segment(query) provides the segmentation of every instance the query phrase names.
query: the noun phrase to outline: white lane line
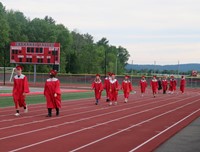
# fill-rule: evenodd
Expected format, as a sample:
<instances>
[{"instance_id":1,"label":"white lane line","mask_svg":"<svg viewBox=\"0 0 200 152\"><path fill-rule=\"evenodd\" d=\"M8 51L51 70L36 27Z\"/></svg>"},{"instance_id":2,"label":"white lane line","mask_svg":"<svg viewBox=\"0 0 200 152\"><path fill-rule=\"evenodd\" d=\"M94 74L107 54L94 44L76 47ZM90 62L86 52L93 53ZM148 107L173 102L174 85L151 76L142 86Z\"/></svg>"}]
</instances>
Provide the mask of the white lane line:
<instances>
[{"instance_id":1,"label":"white lane line","mask_svg":"<svg viewBox=\"0 0 200 152\"><path fill-rule=\"evenodd\" d=\"M139 123L129 126L131 127L126 128L114 133L99 139L94 141L82 146L70 151L70 152L74 152L84 148L92 145L99 142L111 137L123 132L133 128L137 126L139 126L145 123L160 117L172 112L173 112L184 107L192 104L196 102L200 101L200 99L196 100L192 102L182 106L176 108L172 110L170 110L166 112L151 118L143 121Z\"/></svg>"},{"instance_id":2,"label":"white lane line","mask_svg":"<svg viewBox=\"0 0 200 152\"><path fill-rule=\"evenodd\" d=\"M0 122L6 122L20 120L31 118L34 118L40 116L45 116L43 115L47 114L47 112L45 113L41 113L37 115L28 116L24 116L16 119L17 118L7 119L5 118L2 120ZM85 109L89 108L93 108L94 107L90 105L92 104L88 104L88 106L88 107L83 107L83 106L87 106L86 104L85 104L81 106L80 104L81 107L73 108L73 109L69 107L66 105L67 106L62 106L62 109L68 109L66 110L62 110L62 114L64 112L68 112L76 110ZM34 114L36 112L46 111L46 108L45 110L43 106L43 110L34 110ZM11 115L14 117L14 114ZM71 110L68 110L69 109Z\"/></svg>"},{"instance_id":3,"label":"white lane line","mask_svg":"<svg viewBox=\"0 0 200 152\"><path fill-rule=\"evenodd\" d=\"M52 128L65 125L78 122L94 118L99 117L106 115L115 113L124 111L137 108L153 104L155 103L148 103L146 104L145 104L133 107L126 108L110 112L98 115L97 115L90 117L83 118L75 121L67 122L51 126L50 127L51 128ZM49 127L44 127L45 128L42 128L30 131L17 134L13 135L0 138L0 140L6 139L18 136L23 135L30 133L37 132L43 130L49 129ZM180 100L173 102L163 105L156 107L153 108L158 108L172 104L179 102L183 100L185 99L183 99L181 100ZM132 114L132 115L130 116L135 115L142 113L147 111L146 110L144 111L140 111L142 112ZM41 121L35 121L31 122L31 124L34 123L41 123ZM23 126L26 124L18 124L20 125L16 125L13 127ZM11 127L7 126L9 127L4 127L4 129L8 129ZM75 114L70 114L73 115L77 115ZM151 108L150 110L152 110ZM123 116L122 118L124 118ZM28 124L30 124L29 122Z\"/></svg>"},{"instance_id":4,"label":"white lane line","mask_svg":"<svg viewBox=\"0 0 200 152\"><path fill-rule=\"evenodd\" d=\"M192 104L196 102L200 101L200 99L199 99L197 100L196 100L192 102L186 104L176 108L172 110L170 110L166 112L156 116L143 121L139 123L133 125L127 128L126 128L114 133L99 139L87 144L75 149L70 152L72 152L82 149L98 142L111 137L120 133L128 130L135 127L150 121L165 115L169 113L173 112L177 110ZM75 132L72 132L58 136L53 138L49 138L49 139L34 143L35 144L32 144L15 149L10 151L11 152L13 152L25 149L38 145L54 140L64 137L65 137L72 134L79 133L79 132L95 128L96 127L107 124L112 122L117 121L121 119L123 119L134 115L130 115L128 116L127 116L112 120L99 124L94 125L89 127L74 131ZM154 109L156 108L151 108ZM140 113L139 111L138 114ZM146 109L145 111L147 111ZM148 111L150 111L149 109Z\"/></svg>"},{"instance_id":5,"label":"white lane line","mask_svg":"<svg viewBox=\"0 0 200 152\"><path fill-rule=\"evenodd\" d=\"M147 140L133 149L128 152L133 152L140 148L146 144L150 142L159 136L166 132L170 129L174 127L182 122L191 116L195 114L200 111L200 109L199 109L195 111L190 114L177 122L164 130L159 133L151 138Z\"/></svg>"},{"instance_id":6,"label":"white lane line","mask_svg":"<svg viewBox=\"0 0 200 152\"><path fill-rule=\"evenodd\" d=\"M62 101L62 106L69 106L67 107L74 106L78 106L79 104L83 105L81 104L85 104L86 101L91 100L91 102L93 98L82 98L84 99L80 99L66 100ZM36 104L30 104L31 108L34 109L36 108L37 109L41 107L43 108L46 107L46 103L40 103ZM10 107L9 106L9 110L8 107L1 108L6 110L2 110L1 113L4 112L2 113L9 112L13 112L14 106ZM0 117L2 117L13 115L11 114L7 115L0 115ZM73 102L75 103L71 104L68 102ZM76 102L73 101L78 101ZM28 102L27 103L28 105Z\"/></svg>"},{"instance_id":7,"label":"white lane line","mask_svg":"<svg viewBox=\"0 0 200 152\"><path fill-rule=\"evenodd\" d=\"M97 109L85 112L77 113L70 115L61 116L58 118L52 118L51 120L64 118L65 117L72 116L85 113L91 112L95 111L102 110L102 107L101 109ZM18 120L20 119L20 120L28 118L34 118L36 116L41 116L41 114L37 115L31 116L28 116L20 118L16 119ZM150 100L148 97L147 99L143 99L137 102L128 103L130 104L128 105L138 103ZM44 119L40 120L37 120L37 123L41 122L50 121L50 119ZM11 127L16 127L15 125L11 125L13 126L10 126L6 128L5 127L1 128L0 129L0 130L4 129L13 128ZM160 102L173 99L174 98L176 97L171 97L173 98L168 98L164 100L159 100L159 102ZM34 120L33 122L22 124L21 124L22 126L31 124L35 123ZM12 121L17 120L15 119L9 119L7 120L2 120L2 122L5 121ZM123 105L118 105L118 107L121 106L125 106ZM68 110L63 110L64 112L66 111L70 111ZM187 97L189 98L185 98L188 99L193 97ZM90 105L89 109L91 107ZM21 125L16 125L19 126ZM106 107L105 109L107 109Z\"/></svg>"},{"instance_id":8,"label":"white lane line","mask_svg":"<svg viewBox=\"0 0 200 152\"><path fill-rule=\"evenodd\" d=\"M99 109L93 109L93 106L91 106L87 108L92 108L93 110L81 112L70 114L54 118L48 119L37 120L37 123L42 122L50 121L56 119L61 119L66 117L73 116L81 114L85 114L86 113L98 111L113 108L111 107L103 107ZM33 118L37 116L41 116L41 114L37 115L31 116L28 116L20 118L16 119L19 120L20 119ZM129 105L142 102L150 100L148 99L144 99L142 100L137 102L129 103ZM31 124L35 123L33 120L32 122L20 124L17 125L18 126L22 125L22 126ZM16 125L12 125L13 126L4 127L0 128L0 130L4 129L13 128L11 127L16 127ZM17 120L15 119L11 119L7 120L1 120L4 121L12 121ZM69 111L73 111L71 110L62 110L62 112ZM159 102L165 101L170 99L164 99L166 100L160 100ZM120 107L124 106L124 104L122 105L118 105L118 107ZM148 103L151 104L155 104L152 102Z\"/></svg>"},{"instance_id":9,"label":"white lane line","mask_svg":"<svg viewBox=\"0 0 200 152\"><path fill-rule=\"evenodd\" d=\"M60 116L59 118L55 117L57 118L46 119L38 120L26 123L14 125L0 128L0 130L11 129L9 128L19 127L32 124L44 122L49 121L56 119L56 120L59 119L67 117L72 116L83 114L91 112L93 112L103 110L111 108L109 107L105 107L107 108L103 107L105 108L96 109L88 111L85 112L85 111L73 114L66 115L64 116ZM155 104L155 102L149 102L151 103L143 104L138 106L126 108L110 112L106 113L104 113L103 115L99 115L101 116L110 114L123 111L137 108L153 104ZM186 99L182 99L180 100L176 100L178 101L168 103L163 106L173 104L184 100ZM100 117L97 115L93 116L91 117ZM161 102L168 100L167 98L166 100L158 101ZM147 100L142 100L145 101ZM87 119L89 118L84 118ZM136 103L135 101L134 103ZM158 103L157 101L156 103Z\"/></svg>"},{"instance_id":10,"label":"white lane line","mask_svg":"<svg viewBox=\"0 0 200 152\"><path fill-rule=\"evenodd\" d=\"M118 110L105 113L89 117L84 118L77 120L63 123L55 125L42 128L34 130L13 135L0 138L0 140L2 140L15 137L18 136L25 135L27 134L36 132L52 128L54 128L65 125L70 124L76 123L79 122L86 120L89 120L90 119L99 117L104 116L106 115L115 113L125 111L132 109L133 109L144 106L152 104L153 103L148 103L146 104L145 104L133 107L126 108ZM161 106L155 107L152 109L150 109L142 111L135 113L133 113L133 114L118 118L116 120L117 121L121 119L142 113L147 112L151 110L155 110L153 109L158 108L165 106L179 102L180 101L177 101L175 102L169 103ZM98 123L98 125L103 125L106 123L104 122L102 123ZM113 121L111 121L107 122L109 123ZM22 126L24 125L19 125ZM179 100L181 101L183 100ZM115 121L114 119L113 122L114 121ZM35 123L37 123L36 121Z\"/></svg>"}]
</instances>

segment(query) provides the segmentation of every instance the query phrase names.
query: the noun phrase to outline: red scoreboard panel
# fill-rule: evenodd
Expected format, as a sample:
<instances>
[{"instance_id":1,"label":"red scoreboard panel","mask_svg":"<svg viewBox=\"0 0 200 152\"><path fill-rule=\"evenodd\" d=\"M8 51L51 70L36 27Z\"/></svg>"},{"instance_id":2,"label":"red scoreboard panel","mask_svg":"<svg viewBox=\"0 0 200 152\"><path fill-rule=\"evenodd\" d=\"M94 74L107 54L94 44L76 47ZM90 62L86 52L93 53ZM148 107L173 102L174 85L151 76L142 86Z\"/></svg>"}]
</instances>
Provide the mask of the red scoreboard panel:
<instances>
[{"instance_id":1,"label":"red scoreboard panel","mask_svg":"<svg viewBox=\"0 0 200 152\"><path fill-rule=\"evenodd\" d=\"M10 63L14 63L31 64L54 64L59 65L60 63L60 43L53 43L27 42L11 42L10 47Z\"/></svg>"}]
</instances>

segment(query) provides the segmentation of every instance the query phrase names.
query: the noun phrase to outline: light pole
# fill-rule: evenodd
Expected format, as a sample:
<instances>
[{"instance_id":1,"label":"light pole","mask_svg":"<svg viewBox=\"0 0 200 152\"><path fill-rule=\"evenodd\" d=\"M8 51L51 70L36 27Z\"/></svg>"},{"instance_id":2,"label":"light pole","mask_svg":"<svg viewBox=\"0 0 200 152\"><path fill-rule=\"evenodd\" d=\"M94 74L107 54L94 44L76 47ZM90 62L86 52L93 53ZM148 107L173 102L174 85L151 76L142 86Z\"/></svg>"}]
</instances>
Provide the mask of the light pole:
<instances>
[{"instance_id":1,"label":"light pole","mask_svg":"<svg viewBox=\"0 0 200 152\"><path fill-rule=\"evenodd\" d=\"M5 49L4 50L4 64L3 62L4 66L4 87L5 85L5 78L6 80L5 75L5 62L6 58Z\"/></svg>"},{"instance_id":2,"label":"light pole","mask_svg":"<svg viewBox=\"0 0 200 152\"><path fill-rule=\"evenodd\" d=\"M119 54L117 52L116 59L116 67L115 72L117 76L118 66L118 58Z\"/></svg>"},{"instance_id":3,"label":"light pole","mask_svg":"<svg viewBox=\"0 0 200 152\"><path fill-rule=\"evenodd\" d=\"M106 77L107 68L106 70L107 59L107 49L105 49L105 60L104 58L105 64L104 62L105 70L105 79Z\"/></svg>"},{"instance_id":4,"label":"light pole","mask_svg":"<svg viewBox=\"0 0 200 152\"><path fill-rule=\"evenodd\" d=\"M56 52L55 47L53 51L54 59L53 70L55 70L55 60L56 62L55 58Z\"/></svg>"},{"instance_id":5,"label":"light pole","mask_svg":"<svg viewBox=\"0 0 200 152\"><path fill-rule=\"evenodd\" d=\"M133 71L133 60L132 60L131 73L131 81L132 83Z\"/></svg>"}]
</instances>

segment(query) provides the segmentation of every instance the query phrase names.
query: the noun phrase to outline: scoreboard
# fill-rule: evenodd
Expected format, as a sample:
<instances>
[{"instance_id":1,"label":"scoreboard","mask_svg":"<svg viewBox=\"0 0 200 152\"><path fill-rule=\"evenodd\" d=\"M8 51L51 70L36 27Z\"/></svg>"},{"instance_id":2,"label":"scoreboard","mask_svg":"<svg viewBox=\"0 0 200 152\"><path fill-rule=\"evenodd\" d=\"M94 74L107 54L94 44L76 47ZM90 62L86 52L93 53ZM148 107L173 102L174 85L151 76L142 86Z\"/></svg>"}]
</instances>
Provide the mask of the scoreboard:
<instances>
[{"instance_id":1,"label":"scoreboard","mask_svg":"<svg viewBox=\"0 0 200 152\"><path fill-rule=\"evenodd\" d=\"M49 43L31 42L11 42L10 45L10 63L25 64L50 64L59 65L60 63L60 43Z\"/></svg>"}]
</instances>

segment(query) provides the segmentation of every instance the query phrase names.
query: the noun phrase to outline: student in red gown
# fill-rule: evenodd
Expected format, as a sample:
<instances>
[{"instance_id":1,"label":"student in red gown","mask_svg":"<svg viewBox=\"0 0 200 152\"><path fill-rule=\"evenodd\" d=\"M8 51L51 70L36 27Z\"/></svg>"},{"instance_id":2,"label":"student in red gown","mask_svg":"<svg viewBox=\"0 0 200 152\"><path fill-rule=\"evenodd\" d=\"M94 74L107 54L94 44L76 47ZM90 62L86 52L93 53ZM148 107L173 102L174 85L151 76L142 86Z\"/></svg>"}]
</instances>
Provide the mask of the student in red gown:
<instances>
[{"instance_id":1,"label":"student in red gown","mask_svg":"<svg viewBox=\"0 0 200 152\"><path fill-rule=\"evenodd\" d=\"M186 92L185 91L185 87L186 81L184 76L181 76L180 87L181 94L182 93Z\"/></svg>"},{"instance_id":2,"label":"student in red gown","mask_svg":"<svg viewBox=\"0 0 200 152\"><path fill-rule=\"evenodd\" d=\"M125 78L122 83L121 89L123 90L125 101L123 102L127 103L128 101L129 95L130 93L133 89L131 81L129 80L130 76L126 75L125 74Z\"/></svg>"},{"instance_id":3,"label":"student in red gown","mask_svg":"<svg viewBox=\"0 0 200 152\"><path fill-rule=\"evenodd\" d=\"M145 76L142 76L141 80L140 81L140 85L139 83L140 87L142 96L142 98L146 90L147 86L147 82L145 78Z\"/></svg>"},{"instance_id":4,"label":"student in red gown","mask_svg":"<svg viewBox=\"0 0 200 152\"><path fill-rule=\"evenodd\" d=\"M24 108L24 112L26 113L28 112L28 108L25 100L26 96L26 92L27 93L31 92L29 91L29 87L27 78L23 73L22 75L22 71L23 67L18 65L18 67L17 65L15 69L16 75L14 77L14 84L12 94L13 92L13 98L15 105L16 112L15 116L19 116L20 115L19 111L19 107L23 107Z\"/></svg>"},{"instance_id":5,"label":"student in red gown","mask_svg":"<svg viewBox=\"0 0 200 152\"><path fill-rule=\"evenodd\" d=\"M163 95L164 94L166 94L168 83L166 76L164 76L162 80Z\"/></svg>"},{"instance_id":6,"label":"student in red gown","mask_svg":"<svg viewBox=\"0 0 200 152\"><path fill-rule=\"evenodd\" d=\"M108 76L104 79L104 88L106 91L106 102L109 102L110 101L109 96L109 81L111 78L111 74L112 73L108 72Z\"/></svg>"},{"instance_id":7,"label":"student in red gown","mask_svg":"<svg viewBox=\"0 0 200 152\"><path fill-rule=\"evenodd\" d=\"M44 94L46 98L46 102L48 111L48 113L47 117L51 117L52 115L52 109L56 109L56 116L59 116L59 110L61 107L61 98L60 81L56 78L57 72L55 70L51 70L49 74L49 78L46 80L44 90Z\"/></svg>"},{"instance_id":8,"label":"student in red gown","mask_svg":"<svg viewBox=\"0 0 200 152\"><path fill-rule=\"evenodd\" d=\"M152 80L151 81L152 92L155 99L155 95L157 94L158 88L158 82L156 78L156 76L153 76Z\"/></svg>"},{"instance_id":9,"label":"student in red gown","mask_svg":"<svg viewBox=\"0 0 200 152\"><path fill-rule=\"evenodd\" d=\"M96 74L96 77L92 84L92 89L94 89L95 97L96 101L95 104L98 105L99 101L101 98L101 94L103 90L103 86L102 82L100 78L100 75L98 74Z\"/></svg>"},{"instance_id":10,"label":"student in red gown","mask_svg":"<svg viewBox=\"0 0 200 152\"><path fill-rule=\"evenodd\" d=\"M111 75L111 79L109 81L109 92L110 90L109 94L109 98L110 100L109 105L112 105L114 101L115 106L117 104L117 100L119 88L119 84L117 78L116 80L115 75L113 72Z\"/></svg>"},{"instance_id":11,"label":"student in red gown","mask_svg":"<svg viewBox=\"0 0 200 152\"><path fill-rule=\"evenodd\" d=\"M169 93L173 94L176 90L177 81L176 80L173 75L172 75L170 79L169 88Z\"/></svg>"}]
</instances>

